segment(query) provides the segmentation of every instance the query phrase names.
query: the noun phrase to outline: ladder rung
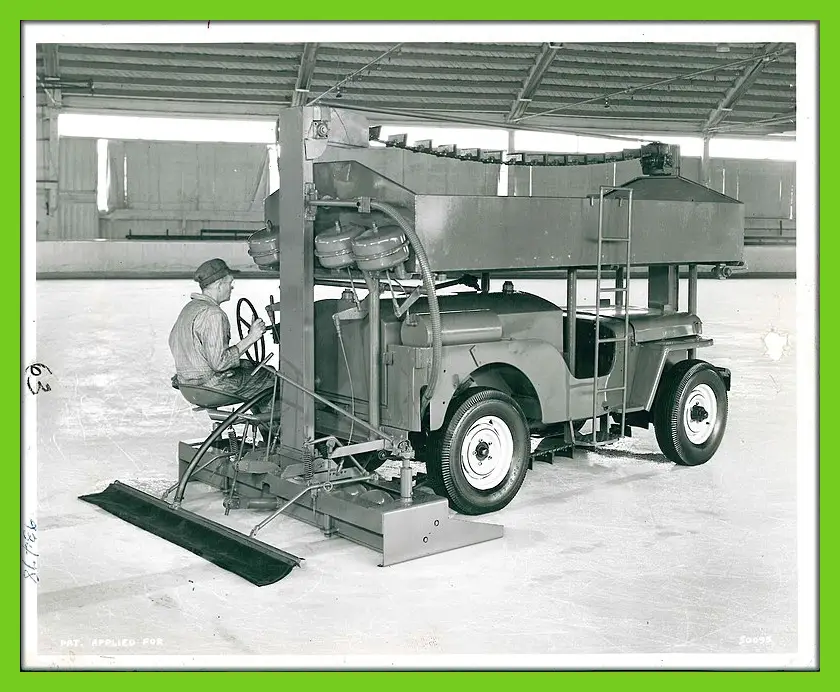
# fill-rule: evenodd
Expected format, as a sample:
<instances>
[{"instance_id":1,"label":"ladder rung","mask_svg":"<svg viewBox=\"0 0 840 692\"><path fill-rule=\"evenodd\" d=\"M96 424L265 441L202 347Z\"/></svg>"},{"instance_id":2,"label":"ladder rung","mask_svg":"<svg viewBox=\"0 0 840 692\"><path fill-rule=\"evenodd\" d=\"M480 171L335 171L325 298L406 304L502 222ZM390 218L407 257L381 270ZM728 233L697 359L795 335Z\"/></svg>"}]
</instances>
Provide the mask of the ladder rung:
<instances>
[{"instance_id":1,"label":"ladder rung","mask_svg":"<svg viewBox=\"0 0 840 692\"><path fill-rule=\"evenodd\" d=\"M624 337L612 337L614 338L599 339L596 341L600 344L605 343L614 343L630 341Z\"/></svg>"},{"instance_id":2,"label":"ladder rung","mask_svg":"<svg viewBox=\"0 0 840 692\"><path fill-rule=\"evenodd\" d=\"M596 393L603 393L615 391L623 391L627 388L624 386L621 386L617 387L599 388Z\"/></svg>"},{"instance_id":3,"label":"ladder rung","mask_svg":"<svg viewBox=\"0 0 840 692\"><path fill-rule=\"evenodd\" d=\"M602 242L630 242L630 237L601 237Z\"/></svg>"},{"instance_id":4,"label":"ladder rung","mask_svg":"<svg viewBox=\"0 0 840 692\"><path fill-rule=\"evenodd\" d=\"M599 290L602 292L614 292L619 293L619 292L623 293L627 291L627 289L622 287L601 287Z\"/></svg>"}]
</instances>

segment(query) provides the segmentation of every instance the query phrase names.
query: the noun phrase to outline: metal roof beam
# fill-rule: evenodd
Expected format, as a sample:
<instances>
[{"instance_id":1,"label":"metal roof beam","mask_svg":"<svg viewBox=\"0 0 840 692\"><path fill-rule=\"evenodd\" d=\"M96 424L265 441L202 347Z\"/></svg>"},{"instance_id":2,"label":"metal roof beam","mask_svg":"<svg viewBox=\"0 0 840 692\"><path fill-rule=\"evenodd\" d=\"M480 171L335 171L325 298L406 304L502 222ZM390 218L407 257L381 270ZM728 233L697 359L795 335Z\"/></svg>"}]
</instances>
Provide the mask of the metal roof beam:
<instances>
[{"instance_id":1,"label":"metal roof beam","mask_svg":"<svg viewBox=\"0 0 840 692\"><path fill-rule=\"evenodd\" d=\"M305 104L309 94L313 74L317 59L319 43L305 43L303 50L297 78L291 102L292 106L300 106Z\"/></svg>"},{"instance_id":2,"label":"metal roof beam","mask_svg":"<svg viewBox=\"0 0 840 692\"><path fill-rule=\"evenodd\" d=\"M508 122L524 114L543 77L548 70L557 52L563 46L560 44L544 43L521 87L511 106L507 118Z\"/></svg>"},{"instance_id":3,"label":"metal roof beam","mask_svg":"<svg viewBox=\"0 0 840 692\"><path fill-rule=\"evenodd\" d=\"M61 80L58 47L56 44L45 44L43 47L43 73L37 76L38 82L53 107L60 107L62 103Z\"/></svg>"},{"instance_id":4,"label":"metal roof beam","mask_svg":"<svg viewBox=\"0 0 840 692\"><path fill-rule=\"evenodd\" d=\"M54 44L45 44L43 47L44 70L45 76L52 77L60 77L58 46Z\"/></svg>"},{"instance_id":5,"label":"metal roof beam","mask_svg":"<svg viewBox=\"0 0 840 692\"><path fill-rule=\"evenodd\" d=\"M764 131L779 131L783 132L791 130L792 126L795 130L796 115L795 112L746 122L735 123L731 122L722 125L718 125L710 132L713 134L728 134L732 131L742 131L757 128ZM707 133L704 130L704 134L711 134Z\"/></svg>"},{"instance_id":6,"label":"metal roof beam","mask_svg":"<svg viewBox=\"0 0 840 692\"><path fill-rule=\"evenodd\" d=\"M266 65L267 69L276 69L278 65L293 70L299 66L299 59L276 55L240 55L179 52L170 49L157 51L123 49L125 50L87 48L80 49L76 46L61 45L62 56L66 55L68 59L93 60L102 60L111 65L130 64L133 60L148 65L164 65L201 64L212 63L218 65Z\"/></svg>"},{"instance_id":7,"label":"metal roof beam","mask_svg":"<svg viewBox=\"0 0 840 692\"><path fill-rule=\"evenodd\" d=\"M732 112L733 108L747 91L767 65L775 58L775 54L781 46L778 42L765 45L761 55L745 67L724 96L710 113L701 128L704 133L708 133Z\"/></svg>"},{"instance_id":8,"label":"metal roof beam","mask_svg":"<svg viewBox=\"0 0 840 692\"><path fill-rule=\"evenodd\" d=\"M186 79L155 77L122 77L118 75L99 75L83 81L92 81L96 88L113 87L130 89L136 87L154 87L163 90L169 89L173 90L203 88L210 90L228 90L232 92L243 90L254 90L270 92L288 92L292 90L294 84L290 78L282 78L275 82L255 82L242 79L233 81L225 80L205 80L195 77ZM68 76L64 81L70 81Z\"/></svg>"},{"instance_id":9,"label":"metal roof beam","mask_svg":"<svg viewBox=\"0 0 840 692\"><path fill-rule=\"evenodd\" d=\"M119 76L128 73L140 73L154 75L176 77L187 75L197 75L203 78L227 77L231 79L239 78L276 79L281 78L285 82L294 82L295 74L293 70L286 70L280 73L268 63L259 68L246 68L226 66L188 65L157 64L145 62L115 62L92 61L62 58L62 69L66 75L73 75L86 78L112 74Z\"/></svg>"},{"instance_id":10,"label":"metal roof beam","mask_svg":"<svg viewBox=\"0 0 840 692\"><path fill-rule=\"evenodd\" d=\"M277 73L278 59L176 54L149 53L141 58L125 56L124 52L114 53L111 57L88 55L68 55L62 52L62 70L77 72L86 71L112 71L116 70L154 72L203 73L220 71L239 76L270 76ZM625 67L623 75L612 73L603 65L558 64L563 53L555 59L542 81L542 86L582 83L589 85L613 84L621 86L637 81L643 84L646 80L664 78L674 75L670 70ZM368 79L407 80L421 79L426 75L440 80L467 81L476 74L467 67L437 65L433 67L417 67L393 65L381 65ZM767 89L782 90L790 89L796 78L792 70L779 74L771 73L765 68L757 82ZM674 88L719 89L723 77L728 84L731 80L722 74L695 75L690 81L674 82ZM332 76L341 77L347 72L340 63L325 61L320 50L318 63L319 81L329 82ZM521 81L522 71L488 66L481 79ZM285 74L293 78L299 66L299 60L280 59ZM39 55L36 61L39 71L43 71L43 63Z\"/></svg>"},{"instance_id":11,"label":"metal roof beam","mask_svg":"<svg viewBox=\"0 0 840 692\"><path fill-rule=\"evenodd\" d=\"M648 139L653 136L674 133L701 136L697 120L660 119L640 117L544 116L523 122L507 123L503 114L476 110L471 113L440 109L436 111L420 111L408 109L396 109L366 105L341 104L334 101L324 101L325 105L371 113L370 120L378 122L390 121L405 122L416 120L428 123L441 122L469 126L545 132L562 132L620 139L634 138L636 132L641 139ZM752 130L752 136L765 134L764 130L757 128ZM615 135L624 132L624 137Z\"/></svg>"},{"instance_id":12,"label":"metal roof beam","mask_svg":"<svg viewBox=\"0 0 840 692\"><path fill-rule=\"evenodd\" d=\"M64 95L63 112L132 115L154 117L260 119L268 122L276 119L277 107L276 103L261 103L243 99L235 101L149 98L146 94L133 97L107 96L97 91L97 95ZM562 130L568 132L574 129L582 133L597 136L606 133L637 133L645 138L677 133L700 136L697 120L659 120L648 118L596 117L574 117L564 116L540 118L523 127L513 125L514 129L532 129L536 131ZM467 117L454 112L411 113L407 111L369 108L371 123L405 123L419 120L427 123L446 122L471 126L464 119L481 119L475 126L505 128L511 126L504 122L504 113L472 114ZM748 133L727 132L727 136L735 138L759 136L780 130L791 130L790 125L753 126ZM336 102L324 104L340 108L351 105Z\"/></svg>"}]
</instances>

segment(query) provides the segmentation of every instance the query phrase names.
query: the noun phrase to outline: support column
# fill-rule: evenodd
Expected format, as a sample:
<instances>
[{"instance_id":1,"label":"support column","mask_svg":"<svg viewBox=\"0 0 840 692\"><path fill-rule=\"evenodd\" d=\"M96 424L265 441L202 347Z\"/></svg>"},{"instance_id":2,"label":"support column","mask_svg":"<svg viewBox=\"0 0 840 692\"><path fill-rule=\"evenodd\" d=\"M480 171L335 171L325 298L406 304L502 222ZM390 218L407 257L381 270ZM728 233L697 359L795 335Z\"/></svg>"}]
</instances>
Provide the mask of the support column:
<instances>
[{"instance_id":1,"label":"support column","mask_svg":"<svg viewBox=\"0 0 840 692\"><path fill-rule=\"evenodd\" d=\"M666 265L649 267L648 286L648 307L662 310L665 314L678 311L678 284L679 278L677 265Z\"/></svg>"},{"instance_id":2,"label":"support column","mask_svg":"<svg viewBox=\"0 0 840 692\"><path fill-rule=\"evenodd\" d=\"M704 134L703 141L703 151L700 164L700 179L703 185L709 188L711 182L709 161L710 137L708 134Z\"/></svg>"},{"instance_id":3,"label":"support column","mask_svg":"<svg viewBox=\"0 0 840 692\"><path fill-rule=\"evenodd\" d=\"M511 167L508 167L507 188L507 192L508 196L514 196L515 190L515 182L513 177L511 174ZM515 130L508 130L508 139L507 150L508 154L515 150Z\"/></svg>"},{"instance_id":4,"label":"support column","mask_svg":"<svg viewBox=\"0 0 840 692\"><path fill-rule=\"evenodd\" d=\"M576 320L577 288L577 269L567 269L567 303L566 310L567 314L565 334L564 335L565 346L564 350L568 367L571 374L575 376L576 340Z\"/></svg>"},{"instance_id":5,"label":"support column","mask_svg":"<svg viewBox=\"0 0 840 692\"><path fill-rule=\"evenodd\" d=\"M295 107L282 111L278 120L277 132L280 184L276 197L278 206L273 210L279 220L280 276L280 297L279 327L281 346L281 372L309 390L314 390L314 221L307 218L305 201L308 187L313 181L313 161L307 160L305 138L313 119L313 108ZM300 462L304 440L314 438L314 403L311 397L292 387L285 386L283 390L281 409L282 413L281 446L283 455Z\"/></svg>"},{"instance_id":6,"label":"support column","mask_svg":"<svg viewBox=\"0 0 840 692\"><path fill-rule=\"evenodd\" d=\"M616 267L615 274L615 287L618 288L625 289L625 291L616 291L616 307L621 308L625 305L626 299L627 278L624 264Z\"/></svg>"},{"instance_id":7,"label":"support column","mask_svg":"<svg viewBox=\"0 0 840 692\"><path fill-rule=\"evenodd\" d=\"M60 236L58 219L59 199L59 173L60 147L58 129L58 118L62 103L61 89L49 87L41 90L38 96L38 152L36 194L39 206L36 218L38 225L37 238L42 239L54 239ZM44 76L56 79L60 78L58 46L49 44L43 46Z\"/></svg>"},{"instance_id":8,"label":"support column","mask_svg":"<svg viewBox=\"0 0 840 692\"><path fill-rule=\"evenodd\" d=\"M688 314L697 315L698 268L696 264L689 265L688 286ZM696 358L697 349L690 349L688 352L688 358L692 359Z\"/></svg>"},{"instance_id":9,"label":"support column","mask_svg":"<svg viewBox=\"0 0 840 692\"><path fill-rule=\"evenodd\" d=\"M365 273L366 283L369 291L368 300L369 359L368 369L369 373L368 410L368 422L375 428L379 428L380 422L380 372L381 358L380 331L381 327L380 308L380 284L378 272ZM371 431L368 439L374 440L379 438Z\"/></svg>"}]
</instances>

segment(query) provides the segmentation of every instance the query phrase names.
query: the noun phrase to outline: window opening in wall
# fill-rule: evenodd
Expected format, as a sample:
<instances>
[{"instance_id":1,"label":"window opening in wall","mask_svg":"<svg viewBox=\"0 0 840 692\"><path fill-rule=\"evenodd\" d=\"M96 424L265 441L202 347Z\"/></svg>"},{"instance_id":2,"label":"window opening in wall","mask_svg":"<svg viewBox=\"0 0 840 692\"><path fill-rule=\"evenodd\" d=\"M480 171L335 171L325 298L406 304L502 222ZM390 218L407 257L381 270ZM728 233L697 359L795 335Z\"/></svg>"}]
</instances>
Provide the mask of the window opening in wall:
<instances>
[{"instance_id":1,"label":"window opening in wall","mask_svg":"<svg viewBox=\"0 0 840 692\"><path fill-rule=\"evenodd\" d=\"M109 212L110 171L108 155L108 139L97 139L97 174L96 191L97 205L99 212L104 213Z\"/></svg>"},{"instance_id":2,"label":"window opening in wall","mask_svg":"<svg viewBox=\"0 0 840 692\"><path fill-rule=\"evenodd\" d=\"M509 167L503 165L499 167L499 176L497 190L497 196L508 196L509 172ZM502 155L504 160L508 155L507 151L503 149Z\"/></svg>"},{"instance_id":3,"label":"window opening in wall","mask_svg":"<svg viewBox=\"0 0 840 692\"><path fill-rule=\"evenodd\" d=\"M795 217L795 184L791 182L790 193L789 220L793 220Z\"/></svg>"},{"instance_id":4,"label":"window opening in wall","mask_svg":"<svg viewBox=\"0 0 840 692\"><path fill-rule=\"evenodd\" d=\"M277 149L276 145L268 145L269 186L268 194L271 194L279 189L279 173L277 161Z\"/></svg>"},{"instance_id":5,"label":"window opening in wall","mask_svg":"<svg viewBox=\"0 0 840 692\"><path fill-rule=\"evenodd\" d=\"M702 137L668 135L617 133L612 133L620 139L591 136L581 136L558 133L519 131L516 134L517 151L538 151L562 153L598 153L637 148L640 144L655 141L679 145L682 157L702 157L703 143ZM748 139L713 137L710 141L710 158L747 159L763 159L787 161L796 161L797 145L795 139Z\"/></svg>"},{"instance_id":6,"label":"window opening in wall","mask_svg":"<svg viewBox=\"0 0 840 692\"><path fill-rule=\"evenodd\" d=\"M58 120L59 135L65 137L105 138L115 140L146 140L169 141L249 143L270 143L274 141L274 120L230 120L187 118L173 118L142 116L124 116L93 114L61 113Z\"/></svg>"}]
</instances>

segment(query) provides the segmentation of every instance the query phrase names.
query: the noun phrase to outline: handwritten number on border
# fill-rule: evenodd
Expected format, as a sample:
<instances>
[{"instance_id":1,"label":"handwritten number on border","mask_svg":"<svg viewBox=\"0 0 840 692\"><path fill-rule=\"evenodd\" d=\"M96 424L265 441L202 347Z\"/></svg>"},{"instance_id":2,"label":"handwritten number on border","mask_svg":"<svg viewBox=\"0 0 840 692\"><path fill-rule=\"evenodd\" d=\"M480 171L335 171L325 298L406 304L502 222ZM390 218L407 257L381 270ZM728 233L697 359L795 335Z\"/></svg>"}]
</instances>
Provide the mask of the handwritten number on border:
<instances>
[{"instance_id":1,"label":"handwritten number on border","mask_svg":"<svg viewBox=\"0 0 840 692\"><path fill-rule=\"evenodd\" d=\"M31 394L37 394L42 391L46 392L51 391L51 386L47 383L41 382L39 378L43 376L45 371L51 375L53 374L51 369L43 363L34 363L24 370L27 375L26 384Z\"/></svg>"},{"instance_id":2,"label":"handwritten number on border","mask_svg":"<svg viewBox=\"0 0 840 692\"><path fill-rule=\"evenodd\" d=\"M25 580L30 580L37 584L40 581L37 573L37 559L39 555L34 548L37 541L37 525L34 520L30 519L23 525L23 544L24 554L22 558L23 568L23 576Z\"/></svg>"}]
</instances>

